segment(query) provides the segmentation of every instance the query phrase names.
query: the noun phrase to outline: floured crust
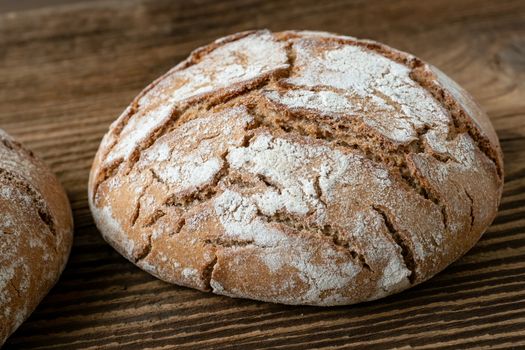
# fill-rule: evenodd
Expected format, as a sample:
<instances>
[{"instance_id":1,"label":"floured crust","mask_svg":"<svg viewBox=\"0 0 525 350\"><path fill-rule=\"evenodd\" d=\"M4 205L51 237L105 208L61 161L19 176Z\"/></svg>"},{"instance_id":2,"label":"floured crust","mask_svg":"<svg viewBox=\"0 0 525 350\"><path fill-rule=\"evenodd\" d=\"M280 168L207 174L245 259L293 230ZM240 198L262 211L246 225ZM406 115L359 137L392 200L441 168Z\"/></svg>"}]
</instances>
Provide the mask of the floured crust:
<instances>
[{"instance_id":1,"label":"floured crust","mask_svg":"<svg viewBox=\"0 0 525 350\"><path fill-rule=\"evenodd\" d=\"M394 293L430 278L470 249L495 217L502 190L502 158L498 140L485 114L462 89L434 68L412 56L371 41L317 32L283 32L255 31L229 36L201 49L144 90L111 127L96 156L90 176L89 201L95 220L105 239L129 260L164 281L226 295L290 304L339 305L375 299Z\"/></svg>"},{"instance_id":2,"label":"floured crust","mask_svg":"<svg viewBox=\"0 0 525 350\"><path fill-rule=\"evenodd\" d=\"M0 279L0 345L29 315L56 282L66 263L72 243L73 225L71 211L66 194L56 178L46 166L31 153L7 135L4 131L0 130Z\"/></svg>"}]
</instances>

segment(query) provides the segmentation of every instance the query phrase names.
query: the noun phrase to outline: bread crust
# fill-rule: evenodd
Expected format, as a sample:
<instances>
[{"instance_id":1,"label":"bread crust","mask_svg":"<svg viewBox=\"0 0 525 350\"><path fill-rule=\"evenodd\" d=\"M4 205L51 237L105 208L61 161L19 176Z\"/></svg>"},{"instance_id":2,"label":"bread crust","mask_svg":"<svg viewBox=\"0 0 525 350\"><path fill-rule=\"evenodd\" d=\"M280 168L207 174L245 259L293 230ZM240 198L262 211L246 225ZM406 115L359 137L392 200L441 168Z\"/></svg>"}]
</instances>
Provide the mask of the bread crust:
<instances>
[{"instance_id":1,"label":"bread crust","mask_svg":"<svg viewBox=\"0 0 525 350\"><path fill-rule=\"evenodd\" d=\"M0 224L0 346L31 313L56 282L65 266L72 244L73 221L70 206L65 192L55 176L47 167L28 150L0 129L0 210L2 214Z\"/></svg>"},{"instance_id":2,"label":"bread crust","mask_svg":"<svg viewBox=\"0 0 525 350\"><path fill-rule=\"evenodd\" d=\"M89 199L95 222L106 240L125 257L148 272L168 282L225 295L289 304L340 305L376 299L405 289L429 279L471 248L495 217L502 190L502 156L497 137L485 114L466 92L433 67L414 57L376 42L320 32L291 31L276 33L262 30L230 36L201 49L146 88L110 128L98 151L90 174Z\"/></svg>"}]
</instances>

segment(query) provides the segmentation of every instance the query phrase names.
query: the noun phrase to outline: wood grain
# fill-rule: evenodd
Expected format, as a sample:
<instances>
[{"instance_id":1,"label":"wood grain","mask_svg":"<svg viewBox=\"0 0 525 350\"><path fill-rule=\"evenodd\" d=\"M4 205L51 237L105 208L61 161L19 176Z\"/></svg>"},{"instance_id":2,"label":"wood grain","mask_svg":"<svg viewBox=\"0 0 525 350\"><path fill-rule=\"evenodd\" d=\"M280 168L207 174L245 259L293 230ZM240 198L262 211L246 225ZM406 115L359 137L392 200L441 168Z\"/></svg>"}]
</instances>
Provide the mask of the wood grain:
<instances>
[{"instance_id":1,"label":"wood grain","mask_svg":"<svg viewBox=\"0 0 525 350\"><path fill-rule=\"evenodd\" d=\"M198 0L182 1L88 2L0 15L0 126L28 145L54 169L67 189L75 213L76 235L72 254L63 278L31 317L7 342L6 349L61 349L88 348L111 349L173 348L188 349L317 348L402 349L525 348L525 3L521 0L367 1L266 0L228 1ZM99 142L106 129L141 88L186 56L191 50L227 33L262 27L274 30L293 29L325 30L378 40L415 54L442 69L470 91L485 108L497 129L505 155L506 184L499 215L483 238L470 253L427 283L387 299L349 307L321 308L284 306L222 297L161 283L122 258L100 238L87 207L86 188L89 168Z\"/></svg>"}]
</instances>

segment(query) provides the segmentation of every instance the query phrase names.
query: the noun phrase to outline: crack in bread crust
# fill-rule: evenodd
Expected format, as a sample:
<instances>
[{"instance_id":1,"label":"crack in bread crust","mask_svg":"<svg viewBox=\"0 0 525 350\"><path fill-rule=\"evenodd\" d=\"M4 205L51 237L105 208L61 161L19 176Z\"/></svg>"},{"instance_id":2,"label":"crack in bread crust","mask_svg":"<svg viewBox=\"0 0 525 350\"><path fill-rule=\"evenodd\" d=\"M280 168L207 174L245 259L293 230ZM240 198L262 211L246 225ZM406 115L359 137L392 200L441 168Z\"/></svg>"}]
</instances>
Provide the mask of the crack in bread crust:
<instances>
[{"instance_id":1,"label":"crack in bread crust","mask_svg":"<svg viewBox=\"0 0 525 350\"><path fill-rule=\"evenodd\" d=\"M24 190L33 200L35 208L38 212L39 216L42 221L48 228L50 232L53 236L56 236L57 232L56 224L52 214L40 192L28 181L21 176L3 169L0 169L0 177L1 177ZM33 152L22 146L18 141L0 138L0 143L9 150L15 152L20 152L26 154L28 158L34 160L35 158Z\"/></svg>"},{"instance_id":2,"label":"crack in bread crust","mask_svg":"<svg viewBox=\"0 0 525 350\"><path fill-rule=\"evenodd\" d=\"M469 212L470 218L470 223L471 231L474 227L475 222L474 207L474 200L473 198L465 188L464 190L465 194L469 200L470 204L470 214Z\"/></svg>"},{"instance_id":3,"label":"crack in bread crust","mask_svg":"<svg viewBox=\"0 0 525 350\"><path fill-rule=\"evenodd\" d=\"M265 215L259 211L259 215L266 218L268 223L276 223L287 227L293 230L301 232L306 232L312 236L319 235L329 238L332 244L347 253L364 268L371 271L371 266L367 263L365 256L357 251L355 246L347 239L343 238L343 234L336 228L329 224L326 224L321 226L310 223L306 224L303 218L297 218L284 212L277 213L270 216Z\"/></svg>"},{"instance_id":4,"label":"crack in bread crust","mask_svg":"<svg viewBox=\"0 0 525 350\"><path fill-rule=\"evenodd\" d=\"M460 105L454 97L443 88L437 85L434 80L425 77L422 67L427 66L421 61L414 58L414 62L411 66L412 70L410 74L411 78L427 91L448 110L453 122L453 134L455 139L460 133L467 133L475 143L478 149L495 165L498 178L502 181L503 175L503 171L501 162L494 147L491 144L487 137L483 136L478 127L473 124L472 119ZM446 100L451 101L447 103L452 104L452 108L448 107Z\"/></svg>"},{"instance_id":5,"label":"crack in bread crust","mask_svg":"<svg viewBox=\"0 0 525 350\"><path fill-rule=\"evenodd\" d=\"M143 260L146 259L151 252L152 248L152 244L151 239L152 239L151 235L149 235L147 240L147 244L145 246L143 250L137 257L134 262L137 263L138 263Z\"/></svg>"},{"instance_id":6,"label":"crack in bread crust","mask_svg":"<svg viewBox=\"0 0 525 350\"><path fill-rule=\"evenodd\" d=\"M203 275L202 277L204 281L206 290L210 291L212 290L211 283L212 276L216 266L218 263L218 259L216 255L211 262L204 268Z\"/></svg>"},{"instance_id":7,"label":"crack in bread crust","mask_svg":"<svg viewBox=\"0 0 525 350\"><path fill-rule=\"evenodd\" d=\"M45 201L39 191L35 189L33 185L32 185L22 177L10 172L4 169L0 169L0 178L4 179L13 185L18 187L29 195L30 198L32 198L34 208L36 209L41 220L48 228L50 233L54 236L58 235L57 234L57 230L55 220ZM57 248L53 246L54 250Z\"/></svg>"},{"instance_id":8,"label":"crack in bread crust","mask_svg":"<svg viewBox=\"0 0 525 350\"><path fill-rule=\"evenodd\" d=\"M409 277L410 283L414 283L418 277L416 274L417 265L414 258L414 254L413 250L407 242L406 235L402 235L399 230L395 228L393 221L390 219L391 215L383 206L379 206L375 205L377 206L373 206L373 210L377 212L381 217L389 233L395 242L401 249L401 254L403 257L406 266L412 274Z\"/></svg>"}]
</instances>

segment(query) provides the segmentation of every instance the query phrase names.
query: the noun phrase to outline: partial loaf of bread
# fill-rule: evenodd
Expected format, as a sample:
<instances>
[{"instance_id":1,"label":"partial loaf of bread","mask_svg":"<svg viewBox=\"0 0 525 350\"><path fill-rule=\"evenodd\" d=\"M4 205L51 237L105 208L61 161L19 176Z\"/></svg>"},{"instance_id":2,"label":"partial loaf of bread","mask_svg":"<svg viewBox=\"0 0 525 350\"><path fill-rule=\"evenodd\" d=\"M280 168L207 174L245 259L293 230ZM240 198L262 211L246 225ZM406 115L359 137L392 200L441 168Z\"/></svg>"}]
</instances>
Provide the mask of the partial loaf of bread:
<instances>
[{"instance_id":1,"label":"partial loaf of bread","mask_svg":"<svg viewBox=\"0 0 525 350\"><path fill-rule=\"evenodd\" d=\"M56 282L66 263L72 243L73 224L71 211L65 191L49 168L34 156L32 152L26 149L0 129L0 347L6 339L31 313Z\"/></svg>"},{"instance_id":2,"label":"partial loaf of bread","mask_svg":"<svg viewBox=\"0 0 525 350\"><path fill-rule=\"evenodd\" d=\"M148 272L168 282L225 295L289 304L338 305L376 299L405 289L429 279L471 248L495 217L502 190L502 156L497 137L486 115L464 90L438 70L415 57L376 42L317 32L293 31L274 33L265 30L234 34L195 51L190 57L148 86L110 127L94 160L89 183L89 199L94 218L104 238L124 256Z\"/></svg>"}]
</instances>

